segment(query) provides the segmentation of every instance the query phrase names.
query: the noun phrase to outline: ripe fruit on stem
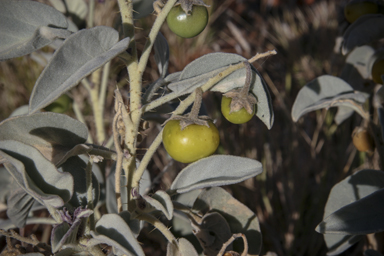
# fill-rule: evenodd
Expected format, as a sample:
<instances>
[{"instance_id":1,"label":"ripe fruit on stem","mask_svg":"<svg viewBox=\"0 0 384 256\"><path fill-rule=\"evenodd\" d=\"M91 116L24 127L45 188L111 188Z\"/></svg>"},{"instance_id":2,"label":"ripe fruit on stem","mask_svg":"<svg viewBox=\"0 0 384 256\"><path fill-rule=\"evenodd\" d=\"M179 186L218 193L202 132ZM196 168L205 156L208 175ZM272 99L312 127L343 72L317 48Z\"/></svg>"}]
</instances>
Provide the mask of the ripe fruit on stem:
<instances>
[{"instance_id":1,"label":"ripe fruit on stem","mask_svg":"<svg viewBox=\"0 0 384 256\"><path fill-rule=\"evenodd\" d=\"M163 145L170 156L177 161L184 163L190 163L213 154L216 150L220 142L219 133L216 127L207 116L202 116L198 117L198 113L201 105L202 93L201 87L196 90L196 98L194 104L190 113L185 116L176 116L171 118L166 121L163 131L162 140L163 138Z\"/></svg>"},{"instance_id":2,"label":"ripe fruit on stem","mask_svg":"<svg viewBox=\"0 0 384 256\"><path fill-rule=\"evenodd\" d=\"M235 124L241 124L247 122L252 118L256 111L256 106L257 100L249 91L251 83L252 73L251 67L248 62L244 62L246 69L246 78L245 85L240 89L235 89L224 94L222 98L221 109L222 113L227 120Z\"/></svg>"}]
</instances>

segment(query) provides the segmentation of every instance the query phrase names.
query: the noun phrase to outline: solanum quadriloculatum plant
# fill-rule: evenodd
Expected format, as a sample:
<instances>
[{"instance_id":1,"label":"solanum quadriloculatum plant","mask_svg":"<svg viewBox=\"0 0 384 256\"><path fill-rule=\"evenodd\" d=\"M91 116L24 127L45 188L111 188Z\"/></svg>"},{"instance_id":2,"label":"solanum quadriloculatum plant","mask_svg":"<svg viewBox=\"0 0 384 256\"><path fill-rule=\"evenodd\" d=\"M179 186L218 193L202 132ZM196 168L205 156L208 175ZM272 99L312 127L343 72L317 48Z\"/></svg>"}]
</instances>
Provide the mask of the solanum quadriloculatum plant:
<instances>
[{"instance_id":1,"label":"solanum quadriloculatum plant","mask_svg":"<svg viewBox=\"0 0 384 256\"><path fill-rule=\"evenodd\" d=\"M383 108L384 98L382 85L384 80L384 65L380 62L383 58L383 51L369 46L371 43L378 44L380 39L383 39L384 23L384 15L377 12L383 9L384 5L383 1L357 0L351 0L344 6L345 24L341 25L347 27L342 35L343 39L341 47L341 53L347 55L346 63L339 77L327 75L320 76L305 85L299 92L295 100L292 110L292 118L295 122L303 115L311 111L325 108L338 107L334 120L339 126L356 111L360 116L361 124L353 129L351 139L357 150L371 155L376 153L378 161L375 165L380 166L380 170L363 169L354 173L335 185L330 192L324 211L324 220L317 226L316 231L322 233L329 250L328 255L337 255L342 253L359 241L367 234L384 231L383 207L382 200L384 193L384 153L383 142L384 112ZM368 250L363 254L380 254L378 251ZM373 85L369 88L376 88L367 93L366 84ZM373 101L367 101L370 97Z\"/></svg>"},{"instance_id":2,"label":"solanum quadriloculatum plant","mask_svg":"<svg viewBox=\"0 0 384 256\"><path fill-rule=\"evenodd\" d=\"M260 226L254 213L218 186L238 183L262 173L261 163L255 160L236 156L214 154L219 144L219 132L211 118L198 116L203 92L216 91L231 99L229 115L245 109L250 118L255 115L270 129L275 121L267 85L251 64L258 59L276 53L272 51L256 55L248 60L236 54L218 53L207 54L193 61L180 72L168 74L169 52L167 41L159 30L167 18L169 26L176 21L172 10L180 7L198 28L181 37L196 36L207 24L208 15L196 14L207 5L199 0L172 0L155 2L156 17L141 55L138 55L134 27L134 13L143 15L152 13L147 0L137 1L117 0L122 22L122 39L114 28L93 25L95 1L51 1L55 8L34 1L22 0L2 0L0 4L0 28L3 32L0 41L0 61L32 54L40 55L44 46L52 46L54 50L34 86L28 105L17 110L0 124L0 178L14 185L2 188L0 197L7 206L8 220L0 223L0 234L32 245L40 254L144 255L143 249L137 238L143 228L150 224L160 231L167 241L167 255L198 255L199 251L207 255L222 255L226 253L259 254L261 246ZM148 193L151 184L148 165L162 141L171 159L190 164L181 170L169 188ZM139 158L137 151L144 113L159 117L158 106L172 106L168 103L182 96L183 100L169 114L169 118L151 143L143 157ZM114 92L114 118L106 123L104 113L111 61L118 57L125 64L130 80L124 87L129 94L127 103L118 88ZM12 230L16 227L23 227L29 224L53 224L49 245L39 242L35 237L25 238ZM83 86L87 92L94 119L95 134L90 135L76 94L70 90L77 86ZM196 236L201 245L194 246L186 238L176 237L167 226L178 226L176 219L190 223L190 233ZM143 74L153 48L161 77L147 85L143 84ZM72 107L77 119L56 112L54 103L71 103L67 95L74 97ZM87 19L87 29L78 30L75 23L69 28L66 14L74 12L79 19ZM43 218L32 215L36 209L46 209L51 217ZM12 241L8 239L7 252L21 254L20 249L12 247ZM178 195L189 193L193 197L187 202L178 199ZM231 243L238 238L242 238L243 244L237 247ZM157 93L166 85L169 90L165 93ZM192 112L184 113L193 103ZM108 140L107 130L113 130ZM176 29L186 30L179 24Z\"/></svg>"}]
</instances>

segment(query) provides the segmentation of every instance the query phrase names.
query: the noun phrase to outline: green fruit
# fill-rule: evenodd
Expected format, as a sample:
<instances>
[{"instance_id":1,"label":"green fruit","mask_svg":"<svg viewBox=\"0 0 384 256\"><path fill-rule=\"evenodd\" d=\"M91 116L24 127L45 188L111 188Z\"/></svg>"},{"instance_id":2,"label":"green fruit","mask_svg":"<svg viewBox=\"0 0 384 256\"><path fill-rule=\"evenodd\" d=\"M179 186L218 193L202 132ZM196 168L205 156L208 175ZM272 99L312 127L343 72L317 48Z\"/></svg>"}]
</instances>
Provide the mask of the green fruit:
<instances>
[{"instance_id":1,"label":"green fruit","mask_svg":"<svg viewBox=\"0 0 384 256\"><path fill-rule=\"evenodd\" d=\"M376 60L373 65L372 68L371 72L372 78L373 81L378 84L383 84L383 81L381 77L382 76L384 75L384 59L379 59L381 60Z\"/></svg>"},{"instance_id":2,"label":"green fruit","mask_svg":"<svg viewBox=\"0 0 384 256\"><path fill-rule=\"evenodd\" d=\"M232 100L233 99L224 96L222 97L221 106L221 111L224 117L230 122L236 124L240 124L248 122L255 114L256 108L254 104L253 111L250 115L246 109L242 108L238 111L230 113L230 107Z\"/></svg>"},{"instance_id":3,"label":"green fruit","mask_svg":"<svg viewBox=\"0 0 384 256\"><path fill-rule=\"evenodd\" d=\"M167 152L175 160L184 163L188 163L193 162L205 157L209 156L214 153L219 145L220 139L218 130L214 124L210 121L208 121L210 127L203 125L192 124L181 130L179 120L169 120L166 124L163 130L162 139L163 137L163 144Z\"/></svg>"},{"instance_id":4,"label":"green fruit","mask_svg":"<svg viewBox=\"0 0 384 256\"><path fill-rule=\"evenodd\" d=\"M379 8L378 5L372 2L358 2L354 3L350 3L345 6L344 10L344 14L346 19L349 23L353 23L355 21L360 17L367 14L374 14L379 12Z\"/></svg>"},{"instance_id":5,"label":"green fruit","mask_svg":"<svg viewBox=\"0 0 384 256\"><path fill-rule=\"evenodd\" d=\"M65 94L63 94L55 101L46 107L45 106L44 110L57 113L63 113L69 110L71 103L71 98Z\"/></svg>"},{"instance_id":6,"label":"green fruit","mask_svg":"<svg viewBox=\"0 0 384 256\"><path fill-rule=\"evenodd\" d=\"M204 6L199 6L195 5L192 7L192 11L189 15L184 12L180 5L179 5L172 8L167 17L167 23L172 32L181 37L186 38L191 38L196 36L202 32L206 26L208 22L208 9Z\"/></svg>"}]
</instances>

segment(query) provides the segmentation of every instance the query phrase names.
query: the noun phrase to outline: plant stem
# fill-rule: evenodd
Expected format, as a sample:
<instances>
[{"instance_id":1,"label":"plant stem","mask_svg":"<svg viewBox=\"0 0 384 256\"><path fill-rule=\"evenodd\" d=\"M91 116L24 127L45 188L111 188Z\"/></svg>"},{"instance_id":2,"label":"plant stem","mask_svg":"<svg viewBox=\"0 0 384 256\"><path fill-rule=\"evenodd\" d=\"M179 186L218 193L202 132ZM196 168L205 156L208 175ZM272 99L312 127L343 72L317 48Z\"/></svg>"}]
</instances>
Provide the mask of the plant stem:
<instances>
[{"instance_id":1,"label":"plant stem","mask_svg":"<svg viewBox=\"0 0 384 256\"><path fill-rule=\"evenodd\" d=\"M156 39L158 33L168 14L172 8L175 4L177 0L168 0L157 17L155 21L149 34L148 38L144 47L144 50L140 59L139 65L138 68L138 72L143 73L148 61L153 45Z\"/></svg>"},{"instance_id":2,"label":"plant stem","mask_svg":"<svg viewBox=\"0 0 384 256\"><path fill-rule=\"evenodd\" d=\"M88 28L92 28L94 25L94 14L95 4L95 0L90 0L89 2L89 6L87 26Z\"/></svg>"},{"instance_id":3,"label":"plant stem","mask_svg":"<svg viewBox=\"0 0 384 256\"><path fill-rule=\"evenodd\" d=\"M177 241L175 237L163 223L151 215L149 214L141 213L143 214L138 215L137 218L144 221L148 222L161 232L169 242L177 246Z\"/></svg>"},{"instance_id":4,"label":"plant stem","mask_svg":"<svg viewBox=\"0 0 384 256\"><path fill-rule=\"evenodd\" d=\"M199 112L201 107L202 100L202 96L203 92L201 88L199 87L195 89L195 98L191 111L188 115L188 117L197 119L198 117Z\"/></svg>"},{"instance_id":5,"label":"plant stem","mask_svg":"<svg viewBox=\"0 0 384 256\"><path fill-rule=\"evenodd\" d=\"M85 168L86 174L86 179L87 199L87 208L92 210L94 209L93 202L93 196L92 175L92 171L93 161L92 156L90 156L88 161L86 169ZM85 234L90 234L90 231L93 230L95 225L94 214L91 214L88 218L87 224L85 230Z\"/></svg>"},{"instance_id":6,"label":"plant stem","mask_svg":"<svg viewBox=\"0 0 384 256\"><path fill-rule=\"evenodd\" d=\"M115 190L117 202L117 208L119 214L122 210L121 189L121 175L123 156L123 152L120 146L119 136L119 132L117 130L117 125L118 121L121 116L121 107L125 107L120 104L119 105L117 111L117 112L114 117L112 125L113 131L113 135L115 147L115 149L117 153L117 157L115 171Z\"/></svg>"},{"instance_id":7,"label":"plant stem","mask_svg":"<svg viewBox=\"0 0 384 256\"><path fill-rule=\"evenodd\" d=\"M246 76L245 83L241 90L240 91L240 95L244 98L246 98L248 96L251 84L252 76L252 72L251 67L249 62L245 61L242 63L244 63L246 71Z\"/></svg>"},{"instance_id":8,"label":"plant stem","mask_svg":"<svg viewBox=\"0 0 384 256\"><path fill-rule=\"evenodd\" d=\"M138 189L141 176L142 176L154 153L160 145L162 141L162 134L163 130L161 130L151 145L148 149L141 161L141 162L133 176L132 185L133 188L137 187ZM243 62L230 66L221 72L214 77L208 80L201 88L202 92L206 91L213 87L218 82L234 72L239 69L244 67L244 63ZM195 98L195 92L193 92L183 101L179 105L176 109L172 114L172 116L178 115L183 113L188 107L190 105L194 102Z\"/></svg>"}]
</instances>

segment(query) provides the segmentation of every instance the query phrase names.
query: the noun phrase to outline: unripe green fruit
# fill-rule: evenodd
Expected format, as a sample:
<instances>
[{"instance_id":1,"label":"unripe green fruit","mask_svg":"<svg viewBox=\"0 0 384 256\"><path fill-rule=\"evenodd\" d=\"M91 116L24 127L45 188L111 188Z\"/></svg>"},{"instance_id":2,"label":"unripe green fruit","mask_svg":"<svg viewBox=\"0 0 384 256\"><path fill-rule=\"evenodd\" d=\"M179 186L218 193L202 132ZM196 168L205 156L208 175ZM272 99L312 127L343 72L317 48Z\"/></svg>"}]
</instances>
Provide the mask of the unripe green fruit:
<instances>
[{"instance_id":1,"label":"unripe green fruit","mask_svg":"<svg viewBox=\"0 0 384 256\"><path fill-rule=\"evenodd\" d=\"M186 38L191 38L196 36L202 32L206 26L208 22L208 9L204 6L199 6L195 5L192 7L192 11L188 16L183 10L180 5L179 5L172 8L167 17L167 23L172 32L181 37Z\"/></svg>"},{"instance_id":2,"label":"unripe green fruit","mask_svg":"<svg viewBox=\"0 0 384 256\"><path fill-rule=\"evenodd\" d=\"M232 100L232 98L227 97L223 96L222 98L221 105L221 111L224 117L230 122L236 124L242 124L248 122L255 114L256 108L255 104L253 107L253 111L252 114L248 113L246 109L242 108L238 111L230 113L230 107Z\"/></svg>"}]
</instances>

